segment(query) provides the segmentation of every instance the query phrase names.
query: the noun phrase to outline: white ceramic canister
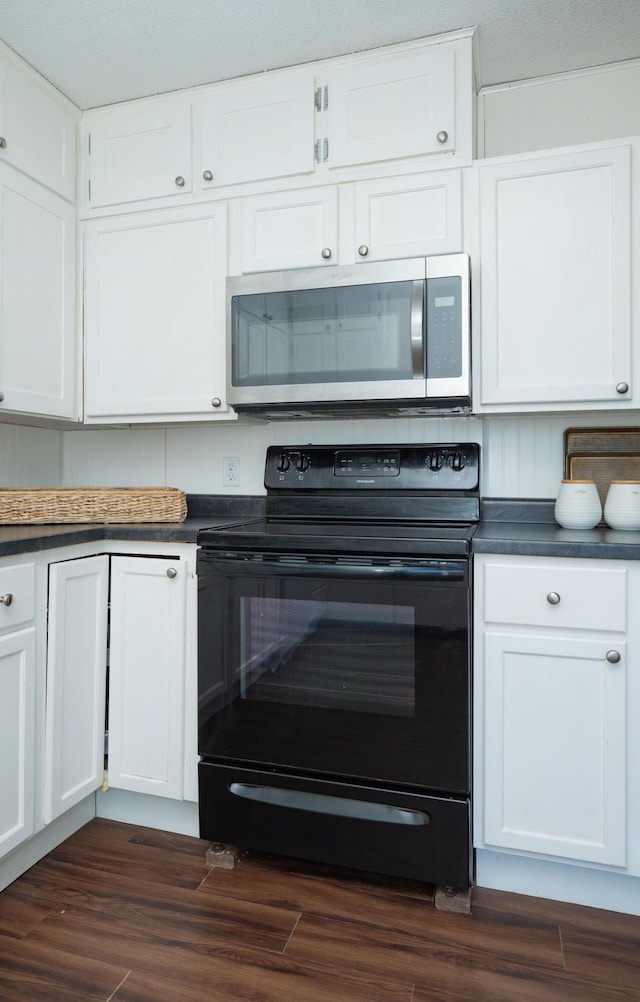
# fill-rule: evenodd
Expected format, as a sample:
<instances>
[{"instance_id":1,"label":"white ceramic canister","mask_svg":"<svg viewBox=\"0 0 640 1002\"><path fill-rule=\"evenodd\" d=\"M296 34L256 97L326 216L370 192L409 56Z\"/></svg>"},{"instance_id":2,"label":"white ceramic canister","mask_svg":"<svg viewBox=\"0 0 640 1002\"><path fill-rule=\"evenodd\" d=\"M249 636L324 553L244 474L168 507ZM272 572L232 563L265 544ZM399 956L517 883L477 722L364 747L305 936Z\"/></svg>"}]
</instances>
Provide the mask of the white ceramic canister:
<instances>
[{"instance_id":1,"label":"white ceramic canister","mask_svg":"<svg viewBox=\"0 0 640 1002\"><path fill-rule=\"evenodd\" d=\"M604 512L605 520L610 527L615 529L632 530L640 529L640 480L613 480L610 485L606 498Z\"/></svg>"},{"instance_id":2,"label":"white ceramic canister","mask_svg":"<svg viewBox=\"0 0 640 1002\"><path fill-rule=\"evenodd\" d=\"M580 529L591 529L598 525L602 518L602 506L595 482L590 480L562 480L555 504L554 514L556 520L563 528Z\"/></svg>"}]
</instances>

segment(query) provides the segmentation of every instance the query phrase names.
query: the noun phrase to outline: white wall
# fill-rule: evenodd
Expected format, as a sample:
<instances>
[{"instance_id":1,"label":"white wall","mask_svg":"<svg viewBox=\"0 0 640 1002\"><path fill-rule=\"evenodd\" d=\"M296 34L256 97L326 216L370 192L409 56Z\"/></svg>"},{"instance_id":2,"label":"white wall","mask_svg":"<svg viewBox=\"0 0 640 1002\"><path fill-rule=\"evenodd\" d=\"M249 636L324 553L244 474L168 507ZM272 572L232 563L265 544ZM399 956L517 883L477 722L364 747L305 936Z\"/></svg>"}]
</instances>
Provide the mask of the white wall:
<instances>
[{"instance_id":1,"label":"white wall","mask_svg":"<svg viewBox=\"0 0 640 1002\"><path fill-rule=\"evenodd\" d=\"M53 430L27 427L11 424L0 424L0 487L60 486L61 479L62 432Z\"/></svg>"},{"instance_id":2,"label":"white wall","mask_svg":"<svg viewBox=\"0 0 640 1002\"><path fill-rule=\"evenodd\" d=\"M623 137L640 134L640 59L588 70L510 83L482 90L478 97L478 157L491 157Z\"/></svg>"}]
</instances>

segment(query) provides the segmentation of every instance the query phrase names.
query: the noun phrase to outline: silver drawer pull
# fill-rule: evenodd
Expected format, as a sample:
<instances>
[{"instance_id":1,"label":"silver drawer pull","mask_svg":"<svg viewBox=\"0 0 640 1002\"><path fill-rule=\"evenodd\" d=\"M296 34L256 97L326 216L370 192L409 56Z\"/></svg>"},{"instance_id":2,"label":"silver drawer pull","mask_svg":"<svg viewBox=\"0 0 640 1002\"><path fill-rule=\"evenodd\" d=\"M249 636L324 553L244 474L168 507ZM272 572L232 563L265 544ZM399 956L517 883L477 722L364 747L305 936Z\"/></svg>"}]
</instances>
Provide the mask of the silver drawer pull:
<instances>
[{"instance_id":1,"label":"silver drawer pull","mask_svg":"<svg viewBox=\"0 0 640 1002\"><path fill-rule=\"evenodd\" d=\"M168 568L166 572L166 576L171 579L172 579L176 578L177 574L177 570L175 568L171 567L169 568Z\"/></svg>"},{"instance_id":2,"label":"silver drawer pull","mask_svg":"<svg viewBox=\"0 0 640 1002\"><path fill-rule=\"evenodd\" d=\"M611 664L618 664L621 660L621 656L619 652L615 650L609 650L605 656L607 661Z\"/></svg>"},{"instance_id":3,"label":"silver drawer pull","mask_svg":"<svg viewBox=\"0 0 640 1002\"><path fill-rule=\"evenodd\" d=\"M548 603L552 605L556 605L560 603L561 599L559 593L553 591L547 594L547 599Z\"/></svg>"},{"instance_id":4,"label":"silver drawer pull","mask_svg":"<svg viewBox=\"0 0 640 1002\"><path fill-rule=\"evenodd\" d=\"M13 596L10 592L0 596L0 603L7 607L11 605L13 600Z\"/></svg>"}]
</instances>

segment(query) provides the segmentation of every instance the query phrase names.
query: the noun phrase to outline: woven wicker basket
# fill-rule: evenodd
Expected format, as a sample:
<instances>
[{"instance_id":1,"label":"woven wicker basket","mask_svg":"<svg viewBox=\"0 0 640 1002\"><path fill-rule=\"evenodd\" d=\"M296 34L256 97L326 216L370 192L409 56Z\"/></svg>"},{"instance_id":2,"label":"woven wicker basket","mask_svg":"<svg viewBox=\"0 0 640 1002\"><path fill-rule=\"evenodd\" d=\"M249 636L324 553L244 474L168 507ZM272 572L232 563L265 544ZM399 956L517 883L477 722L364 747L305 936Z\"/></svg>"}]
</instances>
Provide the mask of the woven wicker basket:
<instances>
[{"instance_id":1,"label":"woven wicker basket","mask_svg":"<svg viewBox=\"0 0 640 1002\"><path fill-rule=\"evenodd\" d=\"M18 523L39 524L62 523L89 523L183 522L187 513L186 497L183 491L175 488L89 488L0 488L0 524Z\"/></svg>"}]
</instances>

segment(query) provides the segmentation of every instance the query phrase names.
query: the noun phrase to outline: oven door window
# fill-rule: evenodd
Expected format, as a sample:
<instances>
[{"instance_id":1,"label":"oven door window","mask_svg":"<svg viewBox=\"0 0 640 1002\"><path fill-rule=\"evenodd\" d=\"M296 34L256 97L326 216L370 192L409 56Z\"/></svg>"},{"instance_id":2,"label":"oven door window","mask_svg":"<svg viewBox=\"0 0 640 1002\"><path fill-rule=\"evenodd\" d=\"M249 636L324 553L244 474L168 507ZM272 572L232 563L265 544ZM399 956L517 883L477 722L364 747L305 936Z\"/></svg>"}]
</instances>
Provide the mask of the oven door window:
<instances>
[{"instance_id":1,"label":"oven door window","mask_svg":"<svg viewBox=\"0 0 640 1002\"><path fill-rule=\"evenodd\" d=\"M204 757L277 768L312 770L318 773L467 793L469 786L469 592L467 579L447 582L399 581L371 569L326 573L307 565L304 573L280 565L211 559L199 571L199 751Z\"/></svg>"},{"instance_id":2,"label":"oven door window","mask_svg":"<svg viewBox=\"0 0 640 1002\"><path fill-rule=\"evenodd\" d=\"M415 716L415 611L413 607L374 603L344 602L252 596L240 598L240 699L328 710L339 710L411 717Z\"/></svg>"}]
</instances>

